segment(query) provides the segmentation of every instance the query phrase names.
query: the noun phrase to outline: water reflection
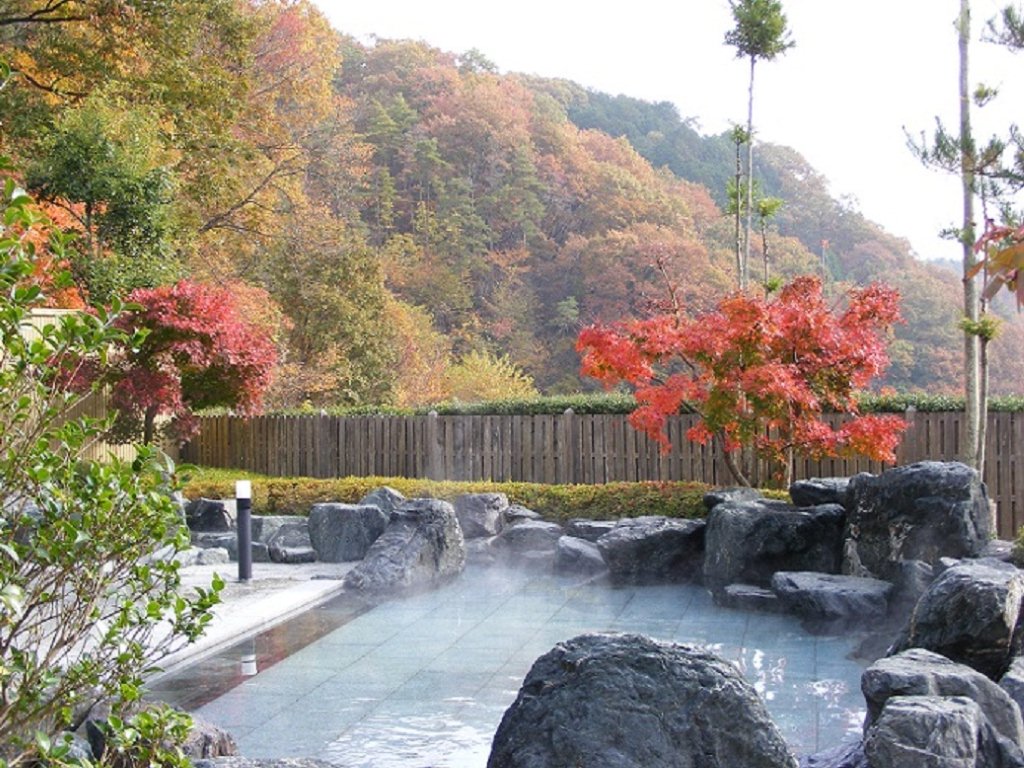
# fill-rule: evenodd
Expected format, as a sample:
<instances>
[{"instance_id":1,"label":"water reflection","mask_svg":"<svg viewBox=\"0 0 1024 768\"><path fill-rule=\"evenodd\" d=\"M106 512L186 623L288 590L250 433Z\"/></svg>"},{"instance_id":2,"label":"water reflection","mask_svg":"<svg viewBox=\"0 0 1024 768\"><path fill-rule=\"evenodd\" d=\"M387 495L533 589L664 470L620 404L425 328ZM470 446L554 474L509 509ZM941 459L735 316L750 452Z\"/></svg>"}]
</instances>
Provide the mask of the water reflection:
<instances>
[{"instance_id":1,"label":"water reflection","mask_svg":"<svg viewBox=\"0 0 1024 768\"><path fill-rule=\"evenodd\" d=\"M161 697L174 702L174 690L186 692L184 707L233 731L243 754L257 759L305 755L354 766L430 766L456 768L485 764L493 734L534 660L558 642L588 631L626 631L697 646L735 664L763 698L775 723L797 753L806 754L838 744L846 733L859 729L864 713L859 687L860 667L846 658L857 639L808 636L791 617L744 613L715 606L702 588L688 585L612 588L545 575L468 573L450 586L432 593L386 603L369 611L335 607L297 627L280 629L234 648L227 663L229 687L199 697L195 689L207 685L208 667L196 667L188 678L166 681Z\"/></svg>"}]
</instances>

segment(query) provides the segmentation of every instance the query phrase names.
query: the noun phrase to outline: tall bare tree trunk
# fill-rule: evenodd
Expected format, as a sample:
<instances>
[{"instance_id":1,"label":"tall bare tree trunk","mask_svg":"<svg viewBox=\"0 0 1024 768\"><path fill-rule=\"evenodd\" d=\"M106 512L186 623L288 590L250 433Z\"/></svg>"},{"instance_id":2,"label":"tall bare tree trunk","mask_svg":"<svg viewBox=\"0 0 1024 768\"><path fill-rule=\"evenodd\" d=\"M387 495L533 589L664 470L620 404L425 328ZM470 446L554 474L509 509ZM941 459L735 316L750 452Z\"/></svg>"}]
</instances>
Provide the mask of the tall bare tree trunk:
<instances>
[{"instance_id":1,"label":"tall bare tree trunk","mask_svg":"<svg viewBox=\"0 0 1024 768\"><path fill-rule=\"evenodd\" d=\"M975 149L971 129L971 95L969 82L970 0L961 0L958 24L959 46L960 151L963 216L960 237L962 242L964 314L969 326L964 332L965 402L966 432L962 449L963 462L981 471L981 438L983 421L981 387L982 380L981 369L980 340L975 331L979 316L979 295L976 278L967 276L976 262L973 246L975 239L974 204L975 186Z\"/></svg>"},{"instance_id":2,"label":"tall bare tree trunk","mask_svg":"<svg viewBox=\"0 0 1024 768\"><path fill-rule=\"evenodd\" d=\"M741 227L742 207L740 203L741 197L742 166L741 161L741 146L738 140L738 129L733 133L736 140L735 191L735 221L735 254L737 269L737 280L741 291L744 283L743 256L743 249L741 235Z\"/></svg>"},{"instance_id":3,"label":"tall bare tree trunk","mask_svg":"<svg viewBox=\"0 0 1024 768\"><path fill-rule=\"evenodd\" d=\"M750 58L750 72L748 96L747 150L747 197L746 226L744 242L744 254L742 268L740 276L740 290L746 290L748 283L748 274L751 240L753 209L753 188L754 184L753 169L753 157L754 139L752 119L753 111L754 79L756 58L753 54Z\"/></svg>"}]
</instances>

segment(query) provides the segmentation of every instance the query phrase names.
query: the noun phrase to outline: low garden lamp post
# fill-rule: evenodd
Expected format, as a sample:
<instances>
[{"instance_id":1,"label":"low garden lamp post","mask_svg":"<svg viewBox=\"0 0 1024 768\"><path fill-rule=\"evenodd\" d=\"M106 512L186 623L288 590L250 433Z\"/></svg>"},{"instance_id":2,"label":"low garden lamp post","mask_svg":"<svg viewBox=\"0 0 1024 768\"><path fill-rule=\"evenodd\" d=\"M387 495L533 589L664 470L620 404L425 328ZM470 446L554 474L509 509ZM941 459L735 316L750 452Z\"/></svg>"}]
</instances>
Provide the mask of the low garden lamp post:
<instances>
[{"instance_id":1,"label":"low garden lamp post","mask_svg":"<svg viewBox=\"0 0 1024 768\"><path fill-rule=\"evenodd\" d=\"M246 582L251 580L252 574L251 501L252 492L251 487L251 481L247 480L236 481L235 490L237 517L238 573L239 581Z\"/></svg>"}]
</instances>

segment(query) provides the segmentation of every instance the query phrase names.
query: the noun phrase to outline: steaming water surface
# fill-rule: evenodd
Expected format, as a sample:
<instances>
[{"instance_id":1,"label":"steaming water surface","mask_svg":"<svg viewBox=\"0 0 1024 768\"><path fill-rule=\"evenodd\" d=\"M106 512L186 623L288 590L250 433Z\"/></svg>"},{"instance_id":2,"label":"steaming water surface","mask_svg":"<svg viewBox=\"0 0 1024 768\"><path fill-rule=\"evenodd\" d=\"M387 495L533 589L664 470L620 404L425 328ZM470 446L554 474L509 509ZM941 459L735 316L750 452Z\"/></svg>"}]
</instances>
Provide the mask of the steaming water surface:
<instances>
[{"instance_id":1,"label":"steaming water surface","mask_svg":"<svg viewBox=\"0 0 1024 768\"><path fill-rule=\"evenodd\" d=\"M849 636L810 636L793 617L736 611L715 606L703 587L674 585L617 588L546 574L531 574L470 567L456 582L436 591L386 603L366 612L344 597L158 683L155 694L231 731L243 755L253 758L307 756L365 768L484 767L494 732L534 660L560 641L588 631L638 632L664 640L701 645L734 662L761 694L785 738L799 755L837 745L847 733L859 732L865 711L859 685L862 666L847 658L859 639Z\"/></svg>"}]
</instances>

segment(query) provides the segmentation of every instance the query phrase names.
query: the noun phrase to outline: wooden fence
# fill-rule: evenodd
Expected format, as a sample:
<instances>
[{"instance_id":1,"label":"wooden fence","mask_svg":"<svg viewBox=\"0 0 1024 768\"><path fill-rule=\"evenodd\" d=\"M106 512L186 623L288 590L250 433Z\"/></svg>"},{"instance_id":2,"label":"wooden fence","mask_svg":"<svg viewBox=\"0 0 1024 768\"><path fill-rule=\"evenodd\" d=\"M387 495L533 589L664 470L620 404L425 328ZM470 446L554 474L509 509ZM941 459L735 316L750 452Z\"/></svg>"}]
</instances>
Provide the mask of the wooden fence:
<instances>
[{"instance_id":1,"label":"wooden fence","mask_svg":"<svg viewBox=\"0 0 1024 768\"><path fill-rule=\"evenodd\" d=\"M109 390L103 390L88 394L72 407L66 415L68 419L85 417L98 420L106 418L111 410ZM83 448L80 458L94 460L105 460L113 456L129 462L137 456L136 446L130 444L115 444L96 438L87 443ZM58 325L62 316L76 313L78 310L47 308L34 308L28 315L27 320L22 326L22 334L29 342L41 337L40 331L48 324ZM160 444L161 449L177 460L178 448L176 442L168 439Z\"/></svg>"},{"instance_id":2,"label":"wooden fence","mask_svg":"<svg viewBox=\"0 0 1024 768\"><path fill-rule=\"evenodd\" d=\"M326 477L363 476L591 484L615 481L679 480L721 485L732 483L721 456L713 446L699 446L684 439L696 416L678 416L668 422L672 451L663 454L656 442L629 426L625 415L579 415L569 412L561 415L515 416L265 416L248 419L226 416L201 418L201 433L182 451L182 460L205 466L242 469L266 475ZM1024 522L1024 413L992 413L989 417L985 477L991 498L996 502L999 536L1009 539ZM898 465L923 460L956 460L963 414L951 412L929 413L907 412L908 427L897 453ZM889 466L863 458L797 460L794 478L848 476L862 471L878 473Z\"/></svg>"}]
</instances>

